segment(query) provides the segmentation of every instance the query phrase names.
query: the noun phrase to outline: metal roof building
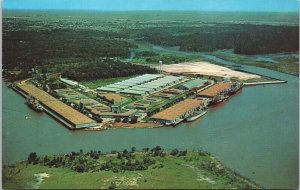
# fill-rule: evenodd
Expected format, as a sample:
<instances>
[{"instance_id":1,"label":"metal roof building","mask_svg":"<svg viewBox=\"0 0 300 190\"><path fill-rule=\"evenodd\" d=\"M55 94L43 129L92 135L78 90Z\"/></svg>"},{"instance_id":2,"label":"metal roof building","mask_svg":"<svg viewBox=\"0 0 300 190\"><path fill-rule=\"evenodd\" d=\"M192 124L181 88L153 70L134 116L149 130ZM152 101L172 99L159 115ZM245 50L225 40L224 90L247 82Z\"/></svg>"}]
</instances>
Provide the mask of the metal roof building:
<instances>
[{"instance_id":1,"label":"metal roof building","mask_svg":"<svg viewBox=\"0 0 300 190\"><path fill-rule=\"evenodd\" d=\"M128 94L137 95L144 95L148 92L144 91L139 91L135 90L125 89L126 90L122 90L120 93Z\"/></svg>"},{"instance_id":2,"label":"metal roof building","mask_svg":"<svg viewBox=\"0 0 300 190\"><path fill-rule=\"evenodd\" d=\"M118 92L122 90L118 88L104 87L99 87L101 88L97 88L97 90L111 92Z\"/></svg>"},{"instance_id":3,"label":"metal roof building","mask_svg":"<svg viewBox=\"0 0 300 190\"><path fill-rule=\"evenodd\" d=\"M186 82L182 83L176 87L179 89L184 90L191 90L191 89L203 86L207 80L205 80L197 78L198 79L193 79Z\"/></svg>"}]
</instances>

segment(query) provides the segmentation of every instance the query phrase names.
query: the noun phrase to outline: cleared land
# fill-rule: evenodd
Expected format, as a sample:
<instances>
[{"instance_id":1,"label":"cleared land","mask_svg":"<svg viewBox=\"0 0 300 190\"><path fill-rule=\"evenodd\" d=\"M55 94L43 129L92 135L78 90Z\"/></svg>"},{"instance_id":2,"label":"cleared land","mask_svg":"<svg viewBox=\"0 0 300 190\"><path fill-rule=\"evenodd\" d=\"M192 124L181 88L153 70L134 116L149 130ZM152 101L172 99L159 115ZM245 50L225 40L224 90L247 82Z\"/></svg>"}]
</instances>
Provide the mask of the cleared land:
<instances>
[{"instance_id":1,"label":"cleared land","mask_svg":"<svg viewBox=\"0 0 300 190\"><path fill-rule=\"evenodd\" d=\"M209 75L223 77L228 77L237 78L241 80L247 80L257 78L262 78L258 75L250 74L232 70L228 68L206 62L192 62L190 63L182 63L178 64L164 65L162 66L162 70L169 73L175 73L180 74L178 73L185 74L183 73L190 74L194 74Z\"/></svg>"}]
</instances>

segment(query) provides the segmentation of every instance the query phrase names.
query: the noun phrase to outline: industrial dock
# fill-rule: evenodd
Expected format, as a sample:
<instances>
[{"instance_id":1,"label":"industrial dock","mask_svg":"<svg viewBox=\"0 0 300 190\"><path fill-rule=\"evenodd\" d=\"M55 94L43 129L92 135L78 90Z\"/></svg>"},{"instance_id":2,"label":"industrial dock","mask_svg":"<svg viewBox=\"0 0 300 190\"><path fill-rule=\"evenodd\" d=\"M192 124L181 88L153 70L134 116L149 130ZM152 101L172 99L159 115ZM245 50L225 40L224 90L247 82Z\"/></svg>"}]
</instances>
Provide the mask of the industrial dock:
<instances>
[{"instance_id":1,"label":"industrial dock","mask_svg":"<svg viewBox=\"0 0 300 190\"><path fill-rule=\"evenodd\" d=\"M173 126L185 121L189 122L198 119L207 113L208 107L222 102L227 99L232 95L241 90L243 86L274 83L281 83L285 81L275 81L255 83L244 83L237 78L222 77L186 75L165 73L163 74L146 74L134 77L121 81L109 84L92 89L82 85L78 82L63 78L59 75L49 75L52 80L62 84L63 88L48 89L48 84L49 78L45 77L36 77L16 83L12 87L25 97L32 99L30 105L34 110L38 111L43 110L62 123L70 129L75 129L90 128L86 130L103 130L113 128L137 127L150 128L154 126ZM38 107L43 109L34 109Z\"/></svg>"},{"instance_id":2,"label":"industrial dock","mask_svg":"<svg viewBox=\"0 0 300 190\"><path fill-rule=\"evenodd\" d=\"M97 124L96 122L87 116L81 113L76 110L53 97L44 91L38 88L31 84L29 84L25 81L22 81L16 85L16 90L20 90L21 92L34 97L40 104L44 107L45 111L57 119L68 127L72 129L82 128L96 126Z\"/></svg>"}]
</instances>

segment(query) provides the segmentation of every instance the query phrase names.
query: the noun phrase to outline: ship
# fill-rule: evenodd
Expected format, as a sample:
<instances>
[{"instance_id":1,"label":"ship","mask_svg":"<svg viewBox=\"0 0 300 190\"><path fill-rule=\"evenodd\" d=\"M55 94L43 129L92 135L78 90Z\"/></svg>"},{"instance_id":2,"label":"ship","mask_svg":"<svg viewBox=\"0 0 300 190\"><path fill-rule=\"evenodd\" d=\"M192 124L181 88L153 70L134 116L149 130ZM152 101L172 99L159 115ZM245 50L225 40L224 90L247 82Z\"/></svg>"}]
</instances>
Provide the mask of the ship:
<instances>
[{"instance_id":1,"label":"ship","mask_svg":"<svg viewBox=\"0 0 300 190\"><path fill-rule=\"evenodd\" d=\"M30 108L37 112L42 112L43 110L43 108L39 103L34 97L28 97L26 103Z\"/></svg>"},{"instance_id":2,"label":"ship","mask_svg":"<svg viewBox=\"0 0 300 190\"><path fill-rule=\"evenodd\" d=\"M186 119L187 122L190 122L195 120L201 117L207 113L207 110L203 110L205 111L198 111L196 112L191 116Z\"/></svg>"},{"instance_id":3,"label":"ship","mask_svg":"<svg viewBox=\"0 0 300 190\"><path fill-rule=\"evenodd\" d=\"M243 83L236 83L238 82L234 83L233 84L229 90L228 93L230 95L232 95L236 93L242 89L243 85Z\"/></svg>"},{"instance_id":4,"label":"ship","mask_svg":"<svg viewBox=\"0 0 300 190\"><path fill-rule=\"evenodd\" d=\"M229 96L225 95L221 95L217 97L216 97L209 102L209 106L211 106L221 104L221 103L229 98Z\"/></svg>"}]
</instances>

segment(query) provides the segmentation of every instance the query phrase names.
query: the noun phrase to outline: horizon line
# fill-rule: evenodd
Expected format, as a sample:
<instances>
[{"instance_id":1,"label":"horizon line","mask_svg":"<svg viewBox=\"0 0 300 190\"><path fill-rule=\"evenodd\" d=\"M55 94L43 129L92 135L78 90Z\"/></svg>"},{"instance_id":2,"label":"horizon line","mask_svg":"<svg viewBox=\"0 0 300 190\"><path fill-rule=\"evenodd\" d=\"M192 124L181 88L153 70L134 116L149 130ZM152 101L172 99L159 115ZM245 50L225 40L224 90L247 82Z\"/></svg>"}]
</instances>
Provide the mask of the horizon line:
<instances>
[{"instance_id":1,"label":"horizon line","mask_svg":"<svg viewBox=\"0 0 300 190\"><path fill-rule=\"evenodd\" d=\"M117 9L111 10L97 9L59 9L61 8L55 9L38 9L30 8L26 9L20 8L4 8L1 10L6 11L10 10L13 11L84 11L103 12L149 12L153 11L172 12L180 12L178 11L187 12L232 12L236 12L255 13L299 13L299 10L296 11L290 10L289 11L285 10L279 11L281 10L203 10L183 9L173 9L175 10L168 9L162 10L164 9L137 9L127 10Z\"/></svg>"}]
</instances>

